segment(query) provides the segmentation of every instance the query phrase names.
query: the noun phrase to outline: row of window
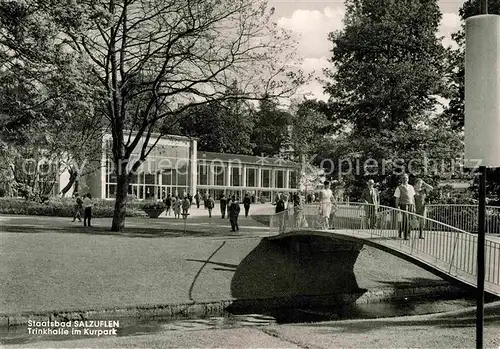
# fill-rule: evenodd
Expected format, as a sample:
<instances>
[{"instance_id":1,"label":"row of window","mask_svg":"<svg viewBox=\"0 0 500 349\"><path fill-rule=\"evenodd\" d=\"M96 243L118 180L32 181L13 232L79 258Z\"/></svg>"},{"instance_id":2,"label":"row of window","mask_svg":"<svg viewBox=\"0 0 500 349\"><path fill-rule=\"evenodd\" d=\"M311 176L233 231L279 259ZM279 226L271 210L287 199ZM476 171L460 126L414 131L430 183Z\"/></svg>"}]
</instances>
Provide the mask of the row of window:
<instances>
[{"instance_id":1,"label":"row of window","mask_svg":"<svg viewBox=\"0 0 500 349\"><path fill-rule=\"evenodd\" d=\"M271 169L245 168L246 173L245 174L246 180L243 184L243 168L236 167L231 168L230 185L234 187L240 186L249 187L257 187L258 185L257 181L258 171L261 171L261 187L268 188L274 187L277 188L287 188L285 179L287 172L284 170L275 169L275 174L274 183L272 183L272 176ZM227 169L221 166L214 166L212 174L208 165L198 165L198 177L197 181L198 185L209 185L209 176L213 176L213 185L220 186L226 186L226 181ZM297 184L296 171L289 171L288 188L296 188Z\"/></svg>"},{"instance_id":2,"label":"row of window","mask_svg":"<svg viewBox=\"0 0 500 349\"><path fill-rule=\"evenodd\" d=\"M143 173L132 175L129 182L130 184L149 185L184 186L189 185L187 169L166 169L156 174L152 173ZM235 187L243 186L246 187L257 187L257 172L260 169L250 168L246 168L246 179L244 184L243 181L242 169L238 168L231 168L230 186ZM274 186L272 183L272 175L270 169L261 169L261 187L268 188L287 188L285 179L287 172L284 170L275 170ZM214 169L213 178L213 185L218 186L226 186L226 173L222 167ZM199 166L198 179L198 185L209 185L209 173L203 167ZM295 171L289 171L288 188L296 188L297 180ZM117 183L116 174L107 172L106 181L109 185Z\"/></svg>"},{"instance_id":3,"label":"row of window","mask_svg":"<svg viewBox=\"0 0 500 349\"><path fill-rule=\"evenodd\" d=\"M155 199L163 199L169 194L172 196L177 196L182 197L190 192L188 186L170 186L160 185L130 184L128 187L128 194L132 197L142 200ZM116 198L116 192L117 184L106 184L106 190L105 197L111 199Z\"/></svg>"}]
</instances>

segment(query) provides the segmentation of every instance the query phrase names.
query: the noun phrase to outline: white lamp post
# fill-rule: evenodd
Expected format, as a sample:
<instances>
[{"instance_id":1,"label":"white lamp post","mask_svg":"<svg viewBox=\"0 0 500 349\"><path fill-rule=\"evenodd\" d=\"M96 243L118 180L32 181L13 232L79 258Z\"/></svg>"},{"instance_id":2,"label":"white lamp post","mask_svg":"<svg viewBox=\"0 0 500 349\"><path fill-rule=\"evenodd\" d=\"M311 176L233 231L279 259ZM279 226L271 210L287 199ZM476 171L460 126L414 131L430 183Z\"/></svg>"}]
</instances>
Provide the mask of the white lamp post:
<instances>
[{"instance_id":1,"label":"white lamp post","mask_svg":"<svg viewBox=\"0 0 500 349\"><path fill-rule=\"evenodd\" d=\"M479 160L479 210L477 258L477 308L476 331L476 348L483 348L484 312L485 254L485 243L486 167L500 167L500 27L500 15L487 15L487 0L481 0L481 15L471 17L466 20L465 92L465 148L466 167L477 166Z\"/></svg>"}]
</instances>

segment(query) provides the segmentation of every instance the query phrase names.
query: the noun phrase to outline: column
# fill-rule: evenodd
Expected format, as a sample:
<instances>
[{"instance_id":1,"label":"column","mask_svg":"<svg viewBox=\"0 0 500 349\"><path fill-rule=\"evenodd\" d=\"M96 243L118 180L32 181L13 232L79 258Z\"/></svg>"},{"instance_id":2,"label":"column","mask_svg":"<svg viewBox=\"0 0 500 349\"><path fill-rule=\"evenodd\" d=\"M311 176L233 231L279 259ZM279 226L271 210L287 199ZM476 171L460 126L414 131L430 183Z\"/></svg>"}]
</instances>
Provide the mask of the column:
<instances>
[{"instance_id":1,"label":"column","mask_svg":"<svg viewBox=\"0 0 500 349\"><path fill-rule=\"evenodd\" d=\"M197 156L197 140L193 138L190 142L190 156L191 154L190 163L190 189L191 195L195 195L197 191L197 163L198 165Z\"/></svg>"},{"instance_id":2,"label":"column","mask_svg":"<svg viewBox=\"0 0 500 349\"><path fill-rule=\"evenodd\" d=\"M256 186L259 188L263 187L262 186L262 172L261 174L262 168L260 167L258 167L256 173L257 171L257 181Z\"/></svg>"},{"instance_id":3,"label":"column","mask_svg":"<svg viewBox=\"0 0 500 349\"><path fill-rule=\"evenodd\" d=\"M242 168L243 173L242 174L240 178L241 178L241 181L240 186L245 187L247 186L246 179L246 169L247 169L246 165L243 165Z\"/></svg>"},{"instance_id":4,"label":"column","mask_svg":"<svg viewBox=\"0 0 500 349\"><path fill-rule=\"evenodd\" d=\"M209 186L213 186L214 185L214 181L215 165L211 163L209 166L208 171L208 181L207 181Z\"/></svg>"},{"instance_id":5,"label":"column","mask_svg":"<svg viewBox=\"0 0 500 349\"><path fill-rule=\"evenodd\" d=\"M101 168L101 177L100 179L101 199L104 199L106 196L106 174L107 168L106 164L107 158L107 151L106 142L109 137L106 134L103 138L102 143L102 147Z\"/></svg>"},{"instance_id":6,"label":"column","mask_svg":"<svg viewBox=\"0 0 500 349\"><path fill-rule=\"evenodd\" d=\"M226 186L227 188L231 187L231 176L232 168L231 163L228 163L226 167L225 166L226 174L227 174L225 178Z\"/></svg>"},{"instance_id":7,"label":"column","mask_svg":"<svg viewBox=\"0 0 500 349\"><path fill-rule=\"evenodd\" d=\"M159 184L158 177L158 173L155 168L154 183L153 196L155 201L158 200L158 192ZM161 196L161 193L160 194Z\"/></svg>"},{"instance_id":8,"label":"column","mask_svg":"<svg viewBox=\"0 0 500 349\"><path fill-rule=\"evenodd\" d=\"M285 174L284 185L286 189L291 189L290 186L289 180L290 178L290 170L288 169L286 169Z\"/></svg>"}]
</instances>

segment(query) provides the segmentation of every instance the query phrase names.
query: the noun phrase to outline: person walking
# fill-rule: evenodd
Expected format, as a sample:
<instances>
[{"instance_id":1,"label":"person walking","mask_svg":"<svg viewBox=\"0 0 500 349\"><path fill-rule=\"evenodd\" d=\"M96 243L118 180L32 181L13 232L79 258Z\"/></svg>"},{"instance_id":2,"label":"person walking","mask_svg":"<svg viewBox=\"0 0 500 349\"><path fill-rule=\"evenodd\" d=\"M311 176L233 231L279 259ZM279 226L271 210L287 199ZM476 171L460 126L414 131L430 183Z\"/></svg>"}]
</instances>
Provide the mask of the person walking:
<instances>
[{"instance_id":1,"label":"person walking","mask_svg":"<svg viewBox=\"0 0 500 349\"><path fill-rule=\"evenodd\" d=\"M323 229L328 229L329 225L330 216L332 211L332 205L333 193L330 187L330 182L325 180L324 184L324 188L320 191L319 195L320 203L320 224Z\"/></svg>"},{"instance_id":2,"label":"person walking","mask_svg":"<svg viewBox=\"0 0 500 349\"><path fill-rule=\"evenodd\" d=\"M212 216L212 211L215 205L215 201L212 198L210 194L207 199L207 207L209 215L209 218L213 217Z\"/></svg>"},{"instance_id":3,"label":"person walking","mask_svg":"<svg viewBox=\"0 0 500 349\"><path fill-rule=\"evenodd\" d=\"M240 206L234 195L232 195L230 203L228 213L230 221L231 227L231 231L239 231L238 221L238 217L240 212Z\"/></svg>"},{"instance_id":4,"label":"person walking","mask_svg":"<svg viewBox=\"0 0 500 349\"><path fill-rule=\"evenodd\" d=\"M198 191L197 193L196 193L194 198L195 198L197 208L199 209L200 205L200 195Z\"/></svg>"},{"instance_id":5,"label":"person walking","mask_svg":"<svg viewBox=\"0 0 500 349\"><path fill-rule=\"evenodd\" d=\"M167 216L170 215L171 208L172 204L172 198L170 194L168 194L164 201L166 208L166 214Z\"/></svg>"},{"instance_id":6,"label":"person walking","mask_svg":"<svg viewBox=\"0 0 500 349\"><path fill-rule=\"evenodd\" d=\"M72 222L76 222L75 221L77 218L80 223L82 221L81 216L82 216L83 208L83 201L82 199L77 192L74 195L75 200L75 204L73 218Z\"/></svg>"},{"instance_id":7,"label":"person walking","mask_svg":"<svg viewBox=\"0 0 500 349\"><path fill-rule=\"evenodd\" d=\"M90 193L87 193L83 200L82 205L83 205L84 213L84 226L86 226L91 227L92 209L93 204Z\"/></svg>"},{"instance_id":8,"label":"person walking","mask_svg":"<svg viewBox=\"0 0 500 349\"><path fill-rule=\"evenodd\" d=\"M174 218L180 218L181 208L181 201L178 197L174 197L176 198L173 198L173 206Z\"/></svg>"},{"instance_id":9,"label":"person walking","mask_svg":"<svg viewBox=\"0 0 500 349\"><path fill-rule=\"evenodd\" d=\"M423 216L420 218L419 216L419 238L422 239L424 238L423 234L423 230L425 226L426 210L426 205L425 201L428 194L433 190L432 186L426 183L419 177L415 182L414 188L415 192L414 200L415 204L415 213L420 216Z\"/></svg>"},{"instance_id":10,"label":"person walking","mask_svg":"<svg viewBox=\"0 0 500 349\"><path fill-rule=\"evenodd\" d=\"M243 203L245 211L245 217L248 217L250 207L251 203L251 199L249 194L247 193L246 192L244 199L243 198Z\"/></svg>"},{"instance_id":11,"label":"person walking","mask_svg":"<svg viewBox=\"0 0 500 349\"><path fill-rule=\"evenodd\" d=\"M276 204L275 211L278 222L279 233L284 232L285 226L285 212L286 208L285 203L283 196L284 195L278 194L276 198Z\"/></svg>"},{"instance_id":12,"label":"person walking","mask_svg":"<svg viewBox=\"0 0 500 349\"><path fill-rule=\"evenodd\" d=\"M396 189L394 194L395 200L395 206L402 211L401 225L399 226L398 235L399 238L403 237L405 240L409 239L411 231L410 218L408 212L414 212L414 202L415 190L413 186L409 184L409 178L407 174L403 174L401 177L401 183Z\"/></svg>"},{"instance_id":13,"label":"person walking","mask_svg":"<svg viewBox=\"0 0 500 349\"><path fill-rule=\"evenodd\" d=\"M380 199L379 198L379 194L378 190L374 187L375 183L373 179L369 179L367 182L367 187L363 191L361 196L361 200L365 203L364 207L366 220L367 220L367 225L369 229L373 229L377 227L377 214L379 206Z\"/></svg>"},{"instance_id":14,"label":"person walking","mask_svg":"<svg viewBox=\"0 0 500 349\"><path fill-rule=\"evenodd\" d=\"M223 193L220 199L220 208L222 219L226 218L225 217L227 204L227 199L225 195Z\"/></svg>"},{"instance_id":15,"label":"person walking","mask_svg":"<svg viewBox=\"0 0 500 349\"><path fill-rule=\"evenodd\" d=\"M188 214L189 209L191 204L187 195L183 197L182 204L182 214Z\"/></svg>"},{"instance_id":16,"label":"person walking","mask_svg":"<svg viewBox=\"0 0 500 349\"><path fill-rule=\"evenodd\" d=\"M302 208L303 210L303 205L301 197L299 193L294 193L293 196L293 208L295 223L296 228L301 228L303 224L303 215Z\"/></svg>"}]
</instances>

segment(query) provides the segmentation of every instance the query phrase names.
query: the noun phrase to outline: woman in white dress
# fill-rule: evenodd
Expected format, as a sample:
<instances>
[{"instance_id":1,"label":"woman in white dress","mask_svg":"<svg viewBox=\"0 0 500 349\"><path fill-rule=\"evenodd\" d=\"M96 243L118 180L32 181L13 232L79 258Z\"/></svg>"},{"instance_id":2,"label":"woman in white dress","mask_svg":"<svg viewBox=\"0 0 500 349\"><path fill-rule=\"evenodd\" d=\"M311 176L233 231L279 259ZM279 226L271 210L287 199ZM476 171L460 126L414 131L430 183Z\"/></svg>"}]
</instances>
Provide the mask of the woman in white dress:
<instances>
[{"instance_id":1,"label":"woman in white dress","mask_svg":"<svg viewBox=\"0 0 500 349\"><path fill-rule=\"evenodd\" d=\"M323 229L327 229L329 226L329 219L331 214L332 208L332 203L333 193L330 188L330 184L327 180L324 183L324 188L320 192L320 224Z\"/></svg>"}]
</instances>

